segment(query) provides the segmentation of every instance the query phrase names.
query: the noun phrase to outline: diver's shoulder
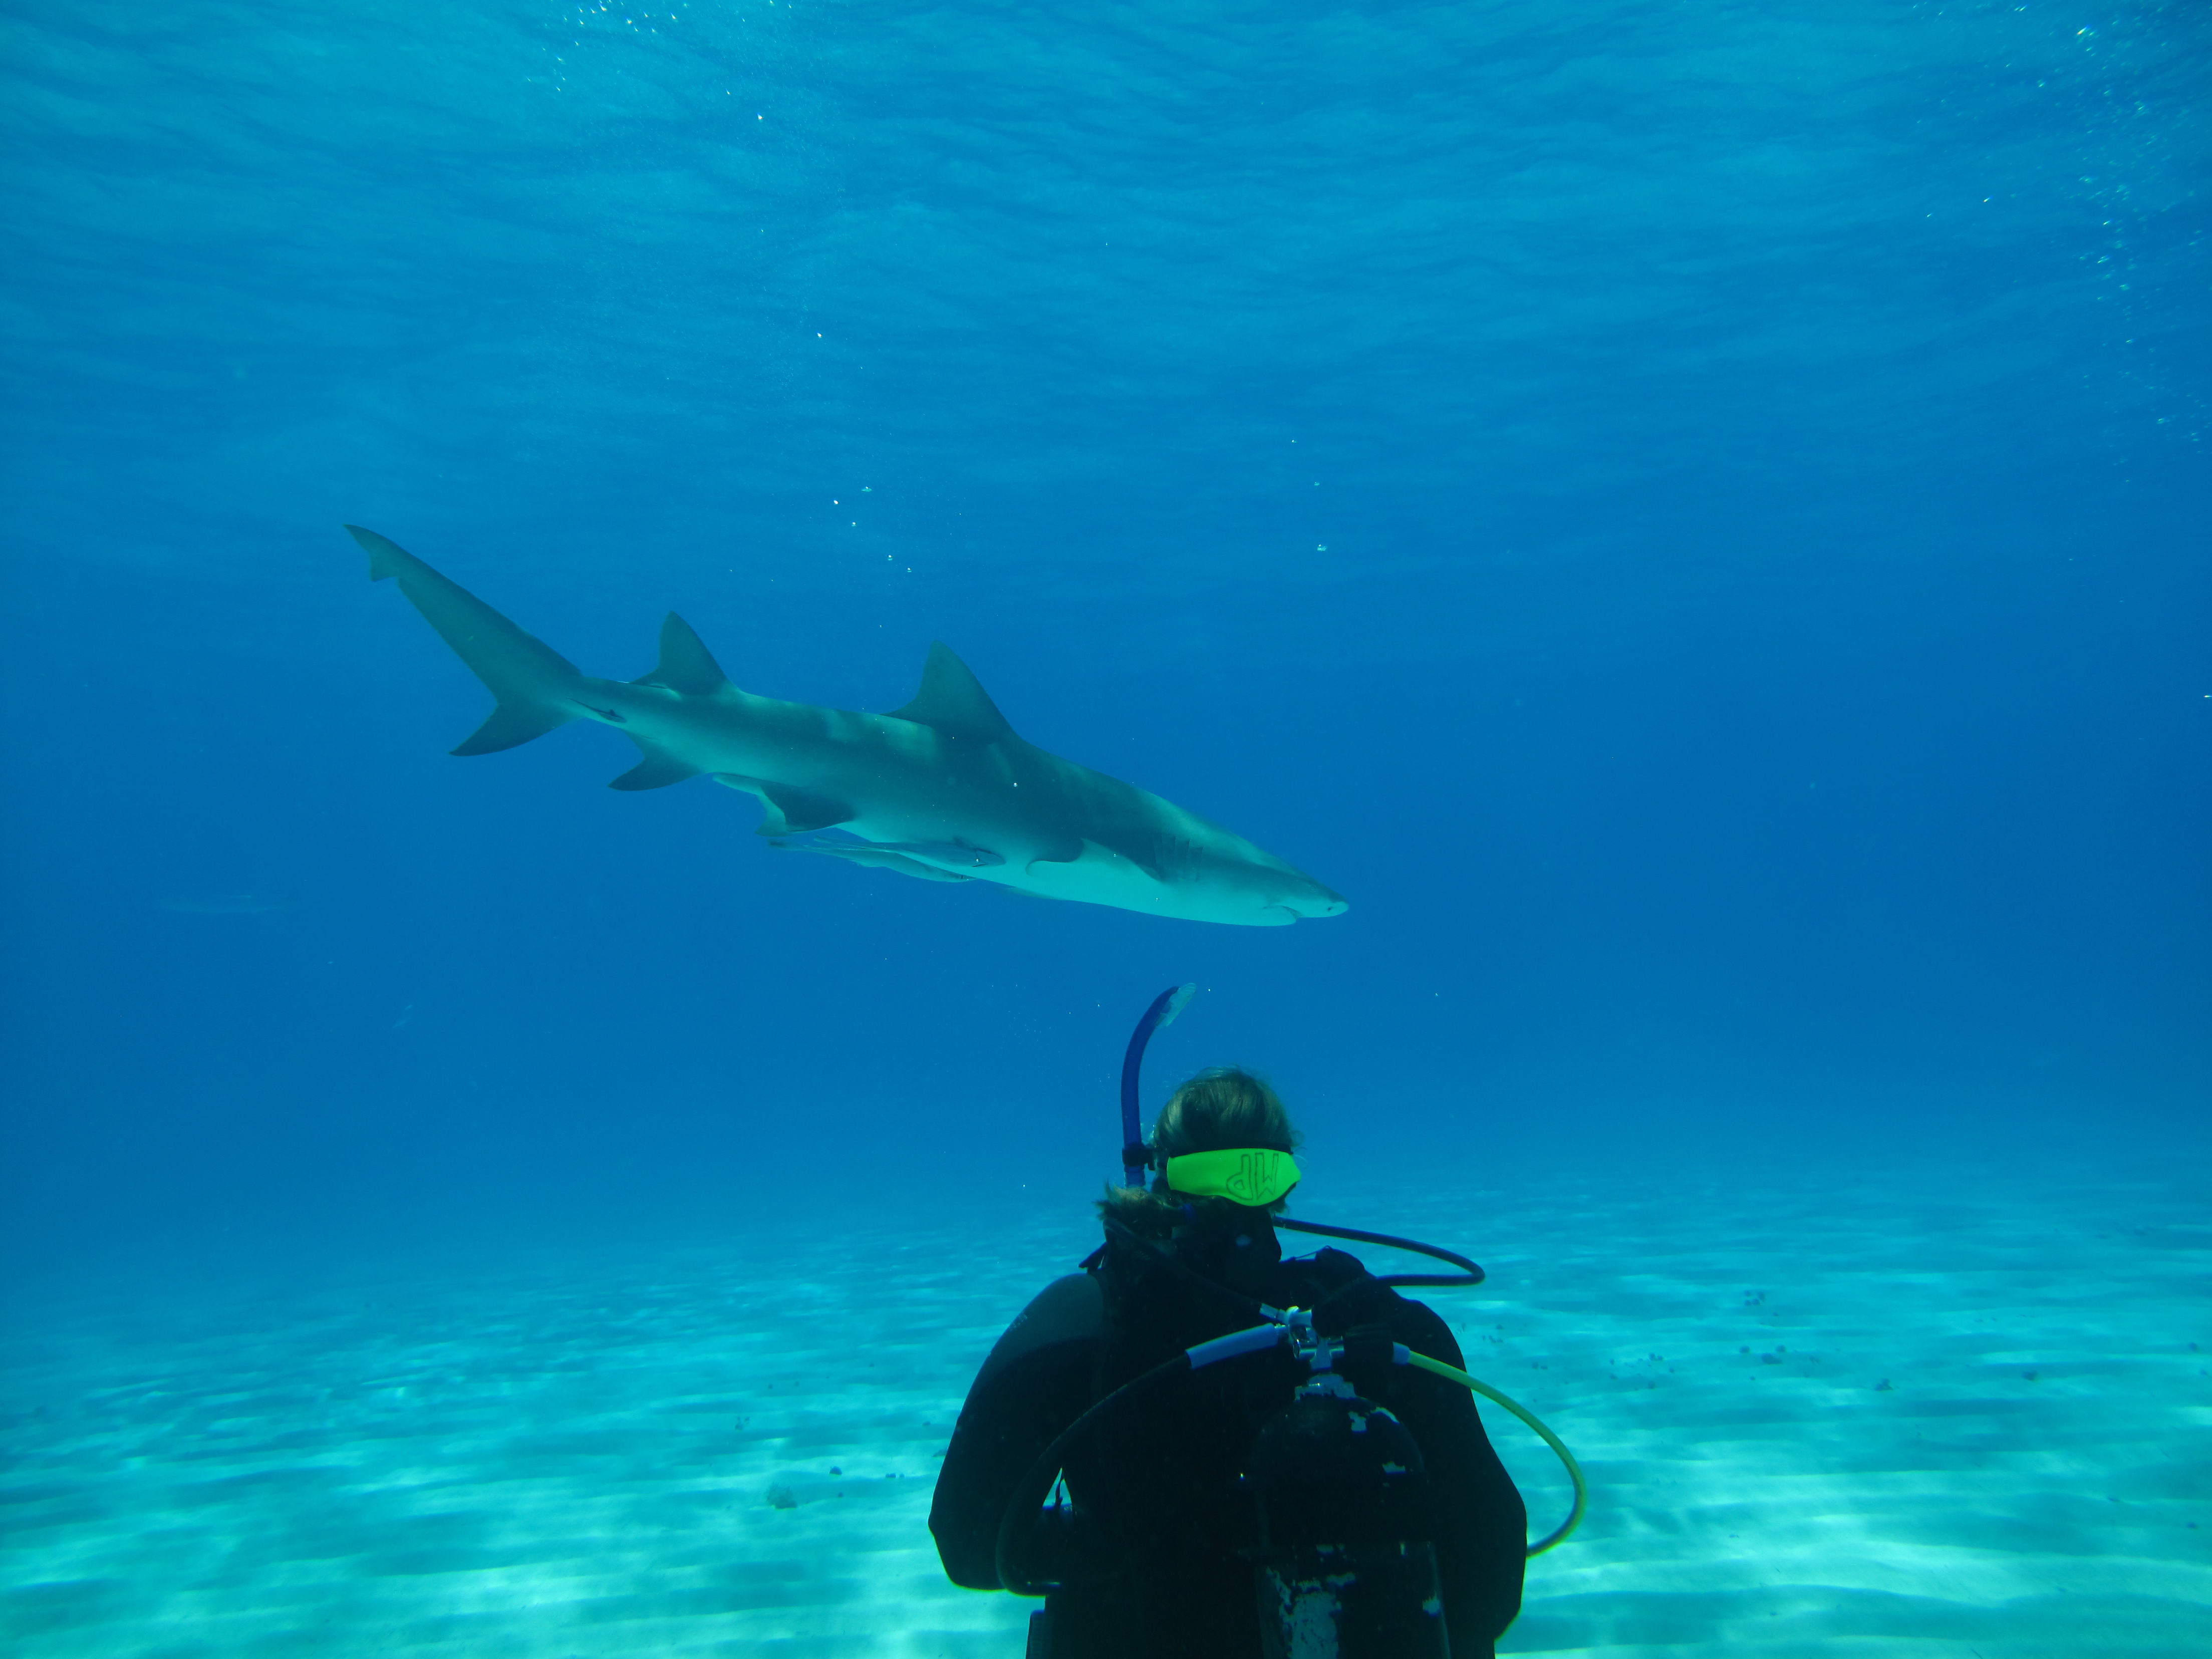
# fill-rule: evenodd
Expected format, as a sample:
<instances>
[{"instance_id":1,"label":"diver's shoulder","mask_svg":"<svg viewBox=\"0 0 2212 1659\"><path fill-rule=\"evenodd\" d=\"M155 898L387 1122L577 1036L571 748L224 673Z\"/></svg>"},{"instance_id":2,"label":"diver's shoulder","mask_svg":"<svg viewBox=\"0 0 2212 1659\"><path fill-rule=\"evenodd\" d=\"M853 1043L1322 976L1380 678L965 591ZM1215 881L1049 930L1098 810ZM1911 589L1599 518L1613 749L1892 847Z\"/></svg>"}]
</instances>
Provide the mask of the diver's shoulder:
<instances>
[{"instance_id":1,"label":"diver's shoulder","mask_svg":"<svg viewBox=\"0 0 2212 1659\"><path fill-rule=\"evenodd\" d=\"M1096 1334L1103 1328L1103 1293L1096 1273L1079 1271L1054 1279L1030 1302L1010 1326L1009 1334L1028 1327L1041 1326L1055 1330L1064 1327L1083 1327L1086 1334Z\"/></svg>"},{"instance_id":2,"label":"diver's shoulder","mask_svg":"<svg viewBox=\"0 0 2212 1659\"><path fill-rule=\"evenodd\" d=\"M1317 1283L1333 1289L1372 1277L1362 1261L1348 1252L1331 1247L1323 1247L1305 1256L1285 1259L1285 1266L1297 1270Z\"/></svg>"},{"instance_id":3,"label":"diver's shoulder","mask_svg":"<svg viewBox=\"0 0 2212 1659\"><path fill-rule=\"evenodd\" d=\"M1280 1267L1293 1275L1293 1301L1311 1307L1327 1298L1347 1324L1385 1321L1403 1338L1409 1329L1423 1335L1448 1328L1443 1319L1425 1304L1400 1293L1396 1289L1368 1271L1359 1259L1345 1251L1326 1248L1304 1257L1286 1259Z\"/></svg>"},{"instance_id":4,"label":"diver's shoulder","mask_svg":"<svg viewBox=\"0 0 2212 1659\"><path fill-rule=\"evenodd\" d=\"M1269 1298L1282 1306L1315 1307L1323 1300L1337 1297L1348 1291L1364 1300L1365 1297L1353 1287L1365 1284L1387 1293L1358 1259L1344 1251L1326 1247L1304 1256L1284 1258L1271 1272L1276 1287Z\"/></svg>"},{"instance_id":5,"label":"diver's shoulder","mask_svg":"<svg viewBox=\"0 0 2212 1659\"><path fill-rule=\"evenodd\" d=\"M1104 1334L1105 1320L1103 1294L1096 1275L1080 1272L1054 1279L1018 1313L992 1349L977 1376L975 1386L979 1388L997 1373L1029 1355L1074 1342L1096 1341Z\"/></svg>"}]
</instances>

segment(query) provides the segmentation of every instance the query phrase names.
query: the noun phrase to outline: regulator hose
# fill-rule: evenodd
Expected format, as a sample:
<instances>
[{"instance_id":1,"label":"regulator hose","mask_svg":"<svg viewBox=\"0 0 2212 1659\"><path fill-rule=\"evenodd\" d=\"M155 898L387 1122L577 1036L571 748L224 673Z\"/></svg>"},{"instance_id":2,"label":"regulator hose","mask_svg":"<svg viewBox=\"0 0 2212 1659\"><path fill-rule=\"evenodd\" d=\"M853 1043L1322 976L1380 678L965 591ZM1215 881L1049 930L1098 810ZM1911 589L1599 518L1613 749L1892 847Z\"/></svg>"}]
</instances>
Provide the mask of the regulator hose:
<instances>
[{"instance_id":1,"label":"regulator hose","mask_svg":"<svg viewBox=\"0 0 2212 1659\"><path fill-rule=\"evenodd\" d=\"M1574 1496L1571 1509L1566 1519L1547 1536L1526 1548L1524 1557L1532 1559L1561 1544L1579 1524L1587 1507L1588 1491L1585 1479L1573 1454L1547 1425L1520 1403L1464 1371L1423 1354L1409 1352L1407 1363L1415 1368L1457 1383L1507 1409L1535 1432L1559 1457L1571 1480Z\"/></svg>"},{"instance_id":2,"label":"regulator hose","mask_svg":"<svg viewBox=\"0 0 2212 1659\"><path fill-rule=\"evenodd\" d=\"M1279 1229L1372 1243L1428 1255L1453 1264L1462 1270L1455 1274L1398 1274L1377 1275L1378 1282L1392 1286L1475 1286L1486 1281L1485 1269L1468 1258L1441 1248L1393 1235L1295 1219L1279 1215L1273 1218L1273 1224Z\"/></svg>"}]
</instances>

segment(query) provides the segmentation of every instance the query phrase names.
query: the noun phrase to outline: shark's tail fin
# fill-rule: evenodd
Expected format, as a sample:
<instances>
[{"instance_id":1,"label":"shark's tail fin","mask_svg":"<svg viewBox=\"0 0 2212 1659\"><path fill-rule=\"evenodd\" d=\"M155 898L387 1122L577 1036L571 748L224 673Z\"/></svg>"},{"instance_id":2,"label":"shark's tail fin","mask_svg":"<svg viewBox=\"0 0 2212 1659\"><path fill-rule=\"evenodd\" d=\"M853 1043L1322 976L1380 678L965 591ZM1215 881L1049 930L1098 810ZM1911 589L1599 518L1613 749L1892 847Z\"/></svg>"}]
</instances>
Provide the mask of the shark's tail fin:
<instances>
[{"instance_id":1,"label":"shark's tail fin","mask_svg":"<svg viewBox=\"0 0 2212 1659\"><path fill-rule=\"evenodd\" d=\"M462 756L486 754L520 745L577 717L572 689L581 676L573 664L435 570L380 534L350 524L344 527L368 553L371 580L397 578L401 591L497 698L497 707L480 728L451 752Z\"/></svg>"}]
</instances>

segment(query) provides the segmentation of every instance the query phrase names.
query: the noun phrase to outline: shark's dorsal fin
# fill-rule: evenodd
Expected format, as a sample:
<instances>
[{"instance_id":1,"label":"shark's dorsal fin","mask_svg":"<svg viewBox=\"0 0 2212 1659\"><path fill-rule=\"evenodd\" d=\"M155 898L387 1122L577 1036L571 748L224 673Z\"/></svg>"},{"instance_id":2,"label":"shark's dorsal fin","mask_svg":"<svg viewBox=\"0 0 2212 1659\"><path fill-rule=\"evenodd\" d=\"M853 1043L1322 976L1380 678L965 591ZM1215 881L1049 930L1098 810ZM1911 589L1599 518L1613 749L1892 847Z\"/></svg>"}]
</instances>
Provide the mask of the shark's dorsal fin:
<instances>
[{"instance_id":1,"label":"shark's dorsal fin","mask_svg":"<svg viewBox=\"0 0 2212 1659\"><path fill-rule=\"evenodd\" d=\"M670 611L665 619L660 634L659 660L653 671L632 684L656 684L686 695L710 696L732 684L697 635L678 614Z\"/></svg>"},{"instance_id":2,"label":"shark's dorsal fin","mask_svg":"<svg viewBox=\"0 0 2212 1659\"><path fill-rule=\"evenodd\" d=\"M1012 739L1016 734L970 670L947 646L939 641L932 644L916 696L907 704L890 712L892 717L927 725L948 733L984 739Z\"/></svg>"}]
</instances>

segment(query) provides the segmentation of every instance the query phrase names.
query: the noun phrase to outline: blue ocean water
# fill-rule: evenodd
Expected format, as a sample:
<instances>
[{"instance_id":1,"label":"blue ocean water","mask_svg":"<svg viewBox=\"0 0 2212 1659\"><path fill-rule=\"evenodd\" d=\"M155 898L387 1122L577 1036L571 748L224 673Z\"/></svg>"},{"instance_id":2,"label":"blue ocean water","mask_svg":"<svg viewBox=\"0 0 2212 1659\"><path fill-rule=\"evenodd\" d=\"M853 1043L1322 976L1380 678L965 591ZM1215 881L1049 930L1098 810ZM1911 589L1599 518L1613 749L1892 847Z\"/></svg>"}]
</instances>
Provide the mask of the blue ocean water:
<instances>
[{"instance_id":1,"label":"blue ocean water","mask_svg":"<svg viewBox=\"0 0 2212 1659\"><path fill-rule=\"evenodd\" d=\"M1150 1086L1223 1060L1267 1072L1308 1137L1300 1214L1425 1232L1486 1262L1490 1285L1437 1301L1589 1458L1596 1491L1583 1534L1537 1564L1508 1651L2169 1654L2211 1644L2204 1205L2212 1176L2212 564L2206 560L2212 18L2191 3L1093 5L12 5L4 30L6 902L0 1634L26 1653L1012 1653L1022 1608L944 1585L921 1522L945 1425L991 1336L1089 1241L1128 1024L1163 986L1202 988L1155 1047ZM957 649L1024 737L1222 822L1347 896L1344 917L1244 930L926 883L764 848L747 798L706 784L613 793L631 746L579 728L488 758L449 759L490 699L338 527L389 535L596 675L641 675L673 607L749 691L878 712L907 701L933 639ZM1557 1474L1510 1447L1540 1515Z\"/></svg>"}]
</instances>

